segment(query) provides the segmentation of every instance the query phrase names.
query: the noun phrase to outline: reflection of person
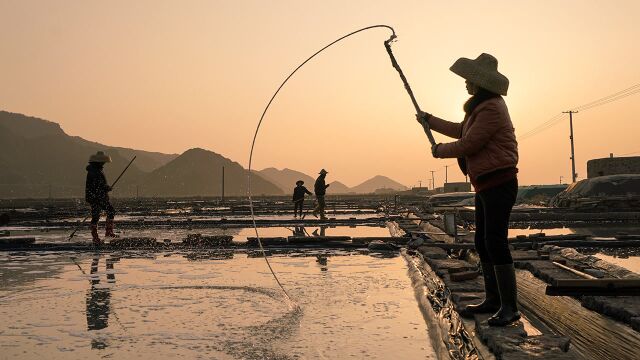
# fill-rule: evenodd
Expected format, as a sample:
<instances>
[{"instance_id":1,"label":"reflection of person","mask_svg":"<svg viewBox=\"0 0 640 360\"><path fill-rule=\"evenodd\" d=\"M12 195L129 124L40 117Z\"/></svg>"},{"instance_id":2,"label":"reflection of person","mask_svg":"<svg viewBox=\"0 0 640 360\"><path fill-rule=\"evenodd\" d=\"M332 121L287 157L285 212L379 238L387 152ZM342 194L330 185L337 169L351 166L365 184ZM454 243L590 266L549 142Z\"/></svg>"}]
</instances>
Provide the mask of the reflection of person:
<instances>
[{"instance_id":1,"label":"reflection of person","mask_svg":"<svg viewBox=\"0 0 640 360\"><path fill-rule=\"evenodd\" d=\"M293 195L294 209L294 218L296 218L299 210L299 217L303 219L303 210L304 200L305 194L314 195L304 186L304 181L298 180L294 189Z\"/></svg>"},{"instance_id":2,"label":"reflection of person","mask_svg":"<svg viewBox=\"0 0 640 360\"><path fill-rule=\"evenodd\" d=\"M325 232L327 227L326 225L321 225L319 229L316 229L311 233L315 236L319 236L323 237L325 236ZM320 233L318 233L318 230L320 230Z\"/></svg>"},{"instance_id":3,"label":"reflection of person","mask_svg":"<svg viewBox=\"0 0 640 360\"><path fill-rule=\"evenodd\" d=\"M95 257L92 261L90 272L93 275L90 281L91 287L86 296L86 307L87 327L89 331L100 330L108 327L109 323L110 307L110 299L111 295L109 286L100 286L100 277L94 275L98 273L99 257ZM106 258L107 283L115 283L115 275L113 271L115 259ZM92 343L92 348L105 348L106 344L95 339Z\"/></svg>"},{"instance_id":4,"label":"reflection of person","mask_svg":"<svg viewBox=\"0 0 640 360\"><path fill-rule=\"evenodd\" d=\"M318 177L315 182L314 187L314 192L316 196L317 206L313 209L313 214L316 218L319 213L321 219L326 219L324 212L325 206L326 206L325 202L325 198L326 190L331 184L325 184L325 180L327 172L324 168L320 172Z\"/></svg>"},{"instance_id":5,"label":"reflection of person","mask_svg":"<svg viewBox=\"0 0 640 360\"><path fill-rule=\"evenodd\" d=\"M305 228L302 226L295 226L292 232L294 237L304 237L305 235Z\"/></svg>"},{"instance_id":6,"label":"reflection of person","mask_svg":"<svg viewBox=\"0 0 640 360\"><path fill-rule=\"evenodd\" d=\"M115 211L109 200L109 193L112 189L107 183L106 178L103 172L103 167L105 163L111 162L111 158L100 150L95 154L90 156L89 164L86 168L87 172L85 194L85 200L91 205L91 232L94 245L102 245L103 241L98 236L97 228L101 211L105 210L107 214L105 237L116 237L113 231Z\"/></svg>"},{"instance_id":7,"label":"reflection of person","mask_svg":"<svg viewBox=\"0 0 640 360\"><path fill-rule=\"evenodd\" d=\"M327 255L322 254L316 256L316 261L321 267L321 271L327 271L328 269L327 265L328 263L328 259Z\"/></svg>"},{"instance_id":8,"label":"reflection of person","mask_svg":"<svg viewBox=\"0 0 640 360\"><path fill-rule=\"evenodd\" d=\"M432 152L435 158L457 158L463 173L469 176L476 192L475 201L475 218L476 222L475 245L481 261L485 283L486 298L481 304L468 306L460 312L464 316L470 316L476 313L495 313L488 321L489 325L503 326L519 319L520 315L517 309L517 292L514 267L507 240L508 223L511 211L516 198L518 186L517 178L518 148L513 125L505 102L501 95L506 95L509 83L508 79L497 70L498 60L489 54L482 54L475 59L460 58L453 65L450 70L466 79L467 91L471 96L464 105L465 117L462 123L452 123L426 113L418 114L418 120L422 122L426 121L434 131L458 139L453 142L433 145Z\"/></svg>"}]
</instances>

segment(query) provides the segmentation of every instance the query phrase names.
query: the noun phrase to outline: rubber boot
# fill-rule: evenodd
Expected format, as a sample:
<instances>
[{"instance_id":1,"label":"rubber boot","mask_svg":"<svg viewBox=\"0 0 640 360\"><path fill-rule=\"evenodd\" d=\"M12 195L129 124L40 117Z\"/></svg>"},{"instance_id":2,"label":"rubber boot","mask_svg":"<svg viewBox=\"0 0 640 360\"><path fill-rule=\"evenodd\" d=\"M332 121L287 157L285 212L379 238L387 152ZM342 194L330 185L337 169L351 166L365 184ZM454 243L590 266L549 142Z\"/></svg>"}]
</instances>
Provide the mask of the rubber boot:
<instances>
[{"instance_id":1,"label":"rubber boot","mask_svg":"<svg viewBox=\"0 0 640 360\"><path fill-rule=\"evenodd\" d=\"M500 296L498 291L493 263L481 263L483 273L485 292L485 300L478 304L469 305L462 309L459 313L462 317L468 318L472 318L474 314L490 313L494 313L500 309Z\"/></svg>"},{"instance_id":2,"label":"rubber boot","mask_svg":"<svg viewBox=\"0 0 640 360\"><path fill-rule=\"evenodd\" d=\"M107 219L106 224L105 238L106 237L110 237L114 238L118 237L118 236L114 234L113 230L114 228L114 224L113 219Z\"/></svg>"},{"instance_id":3,"label":"rubber boot","mask_svg":"<svg viewBox=\"0 0 640 360\"><path fill-rule=\"evenodd\" d=\"M520 319L520 313L517 308L517 288L515 274L515 269L513 263L511 264L494 266L494 270L500 296L501 306L497 313L496 313L491 317L487 321L490 326L505 326L519 319Z\"/></svg>"},{"instance_id":4,"label":"rubber boot","mask_svg":"<svg viewBox=\"0 0 640 360\"><path fill-rule=\"evenodd\" d=\"M102 240L99 237L98 233L97 224L91 224L90 228L91 230L93 244L96 246L100 246L104 244Z\"/></svg>"}]
</instances>

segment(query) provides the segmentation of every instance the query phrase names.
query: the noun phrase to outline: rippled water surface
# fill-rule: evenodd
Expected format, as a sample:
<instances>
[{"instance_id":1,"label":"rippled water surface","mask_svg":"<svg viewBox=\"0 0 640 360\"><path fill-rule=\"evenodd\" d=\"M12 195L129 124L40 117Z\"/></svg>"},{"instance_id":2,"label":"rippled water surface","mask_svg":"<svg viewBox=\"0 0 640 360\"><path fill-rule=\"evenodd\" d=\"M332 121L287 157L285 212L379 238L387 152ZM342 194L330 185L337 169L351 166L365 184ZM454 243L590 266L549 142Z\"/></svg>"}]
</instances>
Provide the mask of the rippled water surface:
<instances>
[{"instance_id":1,"label":"rippled water surface","mask_svg":"<svg viewBox=\"0 0 640 360\"><path fill-rule=\"evenodd\" d=\"M152 255L128 252L120 254L26 253L0 253L0 359L83 359L87 358L148 359L182 358L187 359L332 359L340 358L419 359L435 357L429 343L427 330L415 299L404 261L401 257L385 258L334 252L325 261L312 256L272 257L272 263L282 282L301 309L290 308L283 300L262 258L252 258L237 253L225 259L214 253L202 260L192 261L194 257L181 253L164 253Z\"/></svg>"}]
</instances>

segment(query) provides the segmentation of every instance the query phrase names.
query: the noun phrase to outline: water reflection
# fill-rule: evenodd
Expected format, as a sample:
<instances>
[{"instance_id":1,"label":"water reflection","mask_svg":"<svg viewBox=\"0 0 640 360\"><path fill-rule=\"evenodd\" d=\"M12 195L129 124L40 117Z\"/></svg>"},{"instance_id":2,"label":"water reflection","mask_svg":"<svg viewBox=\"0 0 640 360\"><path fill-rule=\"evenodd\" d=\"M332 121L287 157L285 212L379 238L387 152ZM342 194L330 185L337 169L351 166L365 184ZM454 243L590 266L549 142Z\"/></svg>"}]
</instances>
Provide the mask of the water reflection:
<instances>
[{"instance_id":1,"label":"water reflection","mask_svg":"<svg viewBox=\"0 0 640 360\"><path fill-rule=\"evenodd\" d=\"M293 230L292 229L293 236L298 237L302 237L306 235L306 230L304 226L295 226Z\"/></svg>"},{"instance_id":2,"label":"water reflection","mask_svg":"<svg viewBox=\"0 0 640 360\"><path fill-rule=\"evenodd\" d=\"M589 255L593 255L610 263L623 267L630 271L640 274L640 248L636 247L630 247L626 248L580 248L579 251L584 254Z\"/></svg>"},{"instance_id":3,"label":"water reflection","mask_svg":"<svg viewBox=\"0 0 640 360\"><path fill-rule=\"evenodd\" d=\"M186 251L166 252L151 254L145 251L128 251L109 254L63 253L43 257L40 253L0 254L0 273L7 267L17 267L23 264L50 264L61 269L55 277L45 276L0 297L0 359L64 358L83 359L100 357L118 359L201 358L230 359L393 358L401 359L428 358L433 355L423 321L415 301L403 259L375 259L355 251L315 249L298 249L286 254L273 251L270 260L292 296L305 312L291 310L282 300L282 295L261 258L255 259L240 251L231 259L191 261ZM322 270L328 267L320 255L325 255L331 261L331 271ZM69 259L78 255L77 266Z\"/></svg>"},{"instance_id":4,"label":"water reflection","mask_svg":"<svg viewBox=\"0 0 640 360\"><path fill-rule=\"evenodd\" d=\"M327 268L328 263L328 259L327 255L321 254L316 256L316 261L320 266L320 270L323 271L323 272L328 270L328 266Z\"/></svg>"},{"instance_id":5,"label":"water reflection","mask_svg":"<svg viewBox=\"0 0 640 360\"><path fill-rule=\"evenodd\" d=\"M322 236L322 237L326 236L325 233L326 230L328 226L324 225L322 225L318 228L320 229L316 229L312 232L313 236ZM318 230L320 230L319 232L318 234Z\"/></svg>"},{"instance_id":6,"label":"water reflection","mask_svg":"<svg viewBox=\"0 0 640 360\"><path fill-rule=\"evenodd\" d=\"M111 287L115 285L116 279L115 280L114 263L120 259L110 257L105 259L105 263L106 284L101 282L101 275L98 271L100 259L100 256L95 256L92 260L90 271L90 288L87 292L86 299L86 307L87 331L103 330L109 326L109 318L111 311ZM91 349L103 349L109 345L103 340L94 338L91 342Z\"/></svg>"}]
</instances>

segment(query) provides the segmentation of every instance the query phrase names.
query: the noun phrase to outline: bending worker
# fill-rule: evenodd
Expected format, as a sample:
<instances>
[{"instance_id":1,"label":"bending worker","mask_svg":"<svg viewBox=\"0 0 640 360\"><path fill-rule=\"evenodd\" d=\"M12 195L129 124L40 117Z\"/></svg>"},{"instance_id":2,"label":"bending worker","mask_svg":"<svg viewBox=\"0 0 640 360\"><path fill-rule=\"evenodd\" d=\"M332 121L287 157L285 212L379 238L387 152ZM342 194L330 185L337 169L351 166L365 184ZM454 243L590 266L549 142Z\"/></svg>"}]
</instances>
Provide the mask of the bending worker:
<instances>
[{"instance_id":1,"label":"bending worker","mask_svg":"<svg viewBox=\"0 0 640 360\"><path fill-rule=\"evenodd\" d=\"M316 196L317 206L313 209L313 214L316 218L319 213L321 219L326 219L324 211L326 205L324 197L326 193L326 189L331 185L329 184L325 184L325 178L328 173L325 169L321 169L318 177L315 182L314 187L314 191Z\"/></svg>"},{"instance_id":2,"label":"bending worker","mask_svg":"<svg viewBox=\"0 0 640 360\"><path fill-rule=\"evenodd\" d=\"M94 245L102 245L103 241L99 238L97 227L102 209L106 211L107 215L105 237L116 237L113 231L114 225L115 210L110 202L108 193L113 189L107 184L106 178L103 172L103 167L105 163L111 162L111 158L99 150L96 154L90 156L89 164L86 168L87 172L85 194L85 200L91 205L91 232Z\"/></svg>"},{"instance_id":3,"label":"bending worker","mask_svg":"<svg viewBox=\"0 0 640 360\"><path fill-rule=\"evenodd\" d=\"M517 291L514 267L507 240L509 218L518 190L517 172L518 154L516 137L506 104L502 96L506 95L509 83L508 79L497 70L498 62L496 58L488 54L483 53L475 59L460 58L451 66L450 70L465 79L467 91L471 96L464 105L465 118L461 123L455 123L444 120L423 112L417 116L421 123L426 121L433 130L458 140L449 143L437 144L432 147L432 155L437 158L457 158L462 172L469 176L475 190L475 246L481 260L486 296L484 301L476 305L470 305L460 311L461 315L469 317L477 313L496 313L487 320L490 326L504 326L521 318L517 306Z\"/></svg>"},{"instance_id":4,"label":"bending worker","mask_svg":"<svg viewBox=\"0 0 640 360\"><path fill-rule=\"evenodd\" d=\"M294 189L293 195L294 209L294 218L296 218L299 210L300 218L303 218L303 210L304 200L305 194L314 195L304 186L304 181L298 180Z\"/></svg>"}]
</instances>

